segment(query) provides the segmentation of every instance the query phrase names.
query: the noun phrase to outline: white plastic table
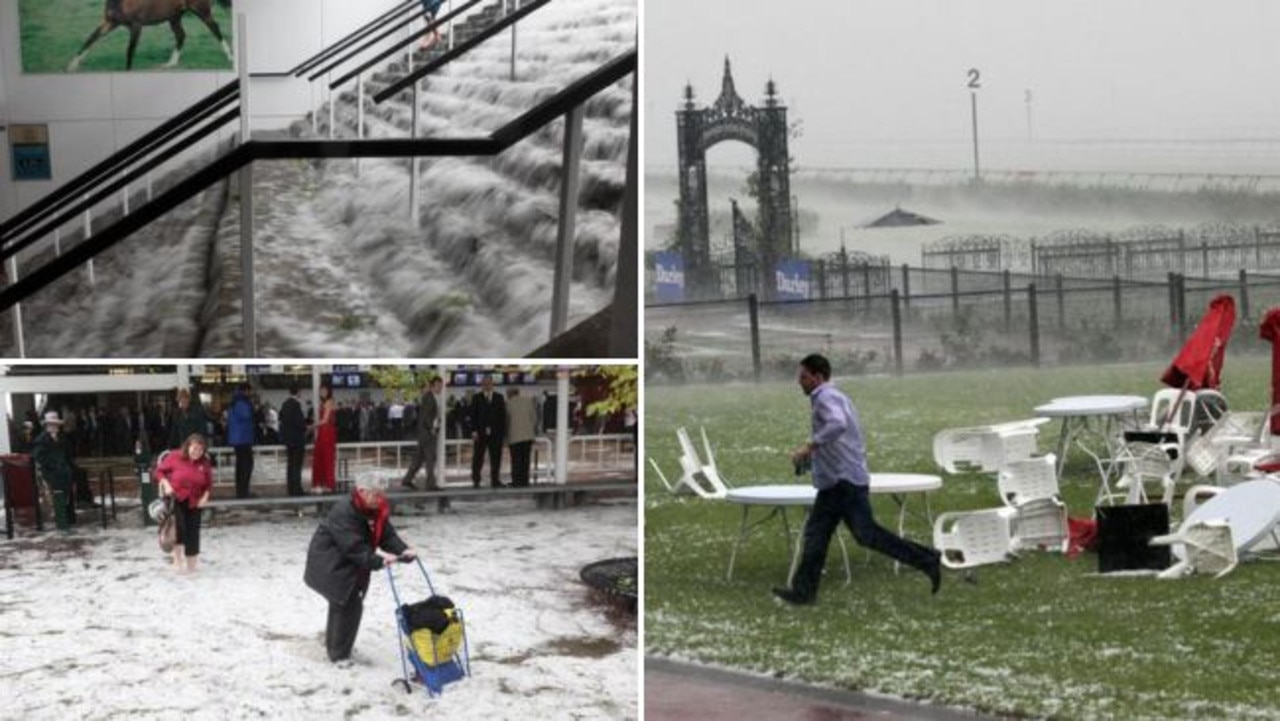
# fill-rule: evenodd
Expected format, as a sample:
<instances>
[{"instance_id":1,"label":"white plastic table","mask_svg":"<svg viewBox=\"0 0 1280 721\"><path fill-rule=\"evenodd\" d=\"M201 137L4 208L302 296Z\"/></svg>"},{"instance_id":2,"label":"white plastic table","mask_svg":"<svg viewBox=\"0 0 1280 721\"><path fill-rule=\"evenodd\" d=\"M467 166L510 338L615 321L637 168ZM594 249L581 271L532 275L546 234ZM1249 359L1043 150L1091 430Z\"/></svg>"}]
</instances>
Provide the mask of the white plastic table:
<instances>
[{"instance_id":1,"label":"white plastic table","mask_svg":"<svg viewBox=\"0 0 1280 721\"><path fill-rule=\"evenodd\" d=\"M1182 528L1198 522L1220 519L1228 524L1237 553L1248 550L1276 531L1280 518L1280 482L1267 478L1237 484L1226 489L1195 509L1182 523ZM1180 560L1186 555L1183 545L1175 544L1172 551Z\"/></svg>"},{"instance_id":2,"label":"white plastic table","mask_svg":"<svg viewBox=\"0 0 1280 721\"><path fill-rule=\"evenodd\" d=\"M1099 468L1105 488L1117 451L1117 422L1129 421L1135 427L1142 425L1139 413L1149 407L1148 399L1140 396L1124 395L1087 395L1056 398L1049 403L1035 407L1034 412L1041 417L1063 419L1057 450L1057 472L1060 478L1072 440L1100 463L1107 460L1108 466ZM1096 454L1085 445L1082 438L1087 436L1099 436L1104 446ZM1089 425L1092 420L1100 421L1101 429L1095 430Z\"/></svg>"},{"instance_id":3,"label":"white plastic table","mask_svg":"<svg viewBox=\"0 0 1280 721\"><path fill-rule=\"evenodd\" d=\"M786 514L787 506L799 506L804 508L804 518L799 527L801 531L818 491L810 485L788 484L743 487L730 490L724 499L742 506L742 514L738 536L731 552L726 578L731 579L737 551L754 529L776 516L781 518L784 532L792 559L787 579L789 585L800 560L803 543L796 543L792 548L792 534ZM941 488L943 482L939 476L925 474L871 473L869 493L890 495L898 506L898 533L902 535L906 511L906 493L925 493L926 514L932 527L932 518L927 492ZM748 519L752 506L763 506L771 508L769 514L753 523ZM840 543L846 572L846 582L851 581L851 571L843 537L837 533L837 539Z\"/></svg>"}]
</instances>

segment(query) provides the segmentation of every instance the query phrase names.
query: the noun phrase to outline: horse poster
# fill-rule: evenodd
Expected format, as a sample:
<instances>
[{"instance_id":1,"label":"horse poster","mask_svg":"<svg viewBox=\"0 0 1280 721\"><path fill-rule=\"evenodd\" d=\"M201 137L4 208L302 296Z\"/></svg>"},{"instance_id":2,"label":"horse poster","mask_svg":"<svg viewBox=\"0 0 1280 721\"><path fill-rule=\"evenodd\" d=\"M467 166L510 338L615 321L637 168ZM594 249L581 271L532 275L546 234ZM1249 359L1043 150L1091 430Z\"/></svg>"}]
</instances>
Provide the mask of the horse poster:
<instances>
[{"instance_id":1,"label":"horse poster","mask_svg":"<svg viewBox=\"0 0 1280 721\"><path fill-rule=\"evenodd\" d=\"M126 72L176 70L233 70L231 0L19 0L22 66L25 73Z\"/></svg>"}]
</instances>

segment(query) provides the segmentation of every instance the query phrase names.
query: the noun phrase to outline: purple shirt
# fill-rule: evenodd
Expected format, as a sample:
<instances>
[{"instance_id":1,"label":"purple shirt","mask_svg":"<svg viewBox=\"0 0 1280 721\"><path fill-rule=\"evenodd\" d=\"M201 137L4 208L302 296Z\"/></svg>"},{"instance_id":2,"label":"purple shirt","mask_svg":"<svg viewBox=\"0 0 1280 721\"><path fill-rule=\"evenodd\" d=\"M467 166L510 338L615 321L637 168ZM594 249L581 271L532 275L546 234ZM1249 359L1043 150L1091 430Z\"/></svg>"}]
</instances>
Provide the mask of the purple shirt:
<instances>
[{"instance_id":1,"label":"purple shirt","mask_svg":"<svg viewBox=\"0 0 1280 721\"><path fill-rule=\"evenodd\" d=\"M864 443L856 409L852 405L849 399L829 382L824 382L810 393L812 412L812 432L810 440L814 445L812 456L812 484L819 490L830 488L842 481L861 486L868 486L870 478L867 469Z\"/></svg>"}]
</instances>

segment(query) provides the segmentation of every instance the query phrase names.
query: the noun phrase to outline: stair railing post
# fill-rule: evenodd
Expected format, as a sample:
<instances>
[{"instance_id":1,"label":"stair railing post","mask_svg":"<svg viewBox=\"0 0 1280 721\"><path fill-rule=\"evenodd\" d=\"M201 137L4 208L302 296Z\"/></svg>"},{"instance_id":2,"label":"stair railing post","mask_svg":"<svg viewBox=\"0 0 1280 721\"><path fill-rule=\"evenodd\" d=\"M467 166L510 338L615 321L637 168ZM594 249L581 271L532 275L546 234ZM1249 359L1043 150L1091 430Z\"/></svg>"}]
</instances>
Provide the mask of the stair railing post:
<instances>
[{"instance_id":1,"label":"stair railing post","mask_svg":"<svg viewBox=\"0 0 1280 721\"><path fill-rule=\"evenodd\" d=\"M419 165L419 158L415 155L410 158L409 198L411 226L416 230L419 226L420 216L418 197ZM417 139L418 135L419 115L419 83L415 81L412 85L411 134L411 139Z\"/></svg>"},{"instance_id":2,"label":"stair railing post","mask_svg":"<svg viewBox=\"0 0 1280 721\"><path fill-rule=\"evenodd\" d=\"M357 115L357 139L364 140L364 74L360 73L357 77L356 93ZM361 172L361 158L355 158L355 176L359 180Z\"/></svg>"},{"instance_id":3,"label":"stair railing post","mask_svg":"<svg viewBox=\"0 0 1280 721\"><path fill-rule=\"evenodd\" d=\"M23 325L21 303L18 303L13 306L13 317L15 337L19 358L25 358L25 348L23 330ZM10 269L9 274L11 284L19 282L19 272L16 252L9 260Z\"/></svg>"},{"instance_id":4,"label":"stair railing post","mask_svg":"<svg viewBox=\"0 0 1280 721\"><path fill-rule=\"evenodd\" d=\"M82 242L89 240L92 234L92 206L87 206L85 210L84 219L84 230ZM89 284L91 288L96 287L96 278L93 259L87 260L87 267ZM88 203L90 197L86 195L83 200Z\"/></svg>"},{"instance_id":5,"label":"stair railing post","mask_svg":"<svg viewBox=\"0 0 1280 721\"><path fill-rule=\"evenodd\" d=\"M557 337L567 329L570 289L572 278L576 217L580 179L580 166L583 144L583 127L584 109L581 104L569 111L565 118L563 161L561 172L559 213L553 291L551 338Z\"/></svg>"},{"instance_id":6,"label":"stair railing post","mask_svg":"<svg viewBox=\"0 0 1280 721\"><path fill-rule=\"evenodd\" d=\"M510 71L509 82L515 82L516 78L516 61L517 39L517 28L516 24L512 24L511 29L511 43L510 66ZM517 9L517 0L508 0L507 11L507 15L513 12Z\"/></svg>"},{"instance_id":7,"label":"stair railing post","mask_svg":"<svg viewBox=\"0 0 1280 721\"><path fill-rule=\"evenodd\" d=\"M239 171L239 178L241 281L242 340L244 357L249 358L258 357L254 308L254 271L253 188L252 173L253 163L245 163ZM249 85L247 47L247 16L242 12L237 15L237 58L240 74L241 144L248 143L250 138L249 115Z\"/></svg>"},{"instance_id":8,"label":"stair railing post","mask_svg":"<svg viewBox=\"0 0 1280 721\"><path fill-rule=\"evenodd\" d=\"M610 349L610 355L614 357L634 357L637 353L639 289L638 274L638 182L638 114L636 110L638 97L638 78L633 74L632 110L629 134L627 171L622 214L622 224L615 283Z\"/></svg>"}]
</instances>

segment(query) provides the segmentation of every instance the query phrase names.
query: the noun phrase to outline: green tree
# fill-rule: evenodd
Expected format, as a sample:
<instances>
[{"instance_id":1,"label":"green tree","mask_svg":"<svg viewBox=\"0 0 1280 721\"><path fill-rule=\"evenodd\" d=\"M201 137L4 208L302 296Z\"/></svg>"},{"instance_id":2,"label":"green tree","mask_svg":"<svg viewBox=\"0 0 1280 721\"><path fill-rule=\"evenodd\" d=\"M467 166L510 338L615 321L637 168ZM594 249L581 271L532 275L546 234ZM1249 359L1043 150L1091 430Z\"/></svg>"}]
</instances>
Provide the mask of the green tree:
<instances>
[{"instance_id":1,"label":"green tree","mask_svg":"<svg viewBox=\"0 0 1280 721\"><path fill-rule=\"evenodd\" d=\"M608 392L604 398L587 406L586 413L592 416L607 416L620 411L637 409L638 405L638 367L629 365L610 365L578 370L578 376L596 375L605 377L608 384Z\"/></svg>"}]
</instances>

